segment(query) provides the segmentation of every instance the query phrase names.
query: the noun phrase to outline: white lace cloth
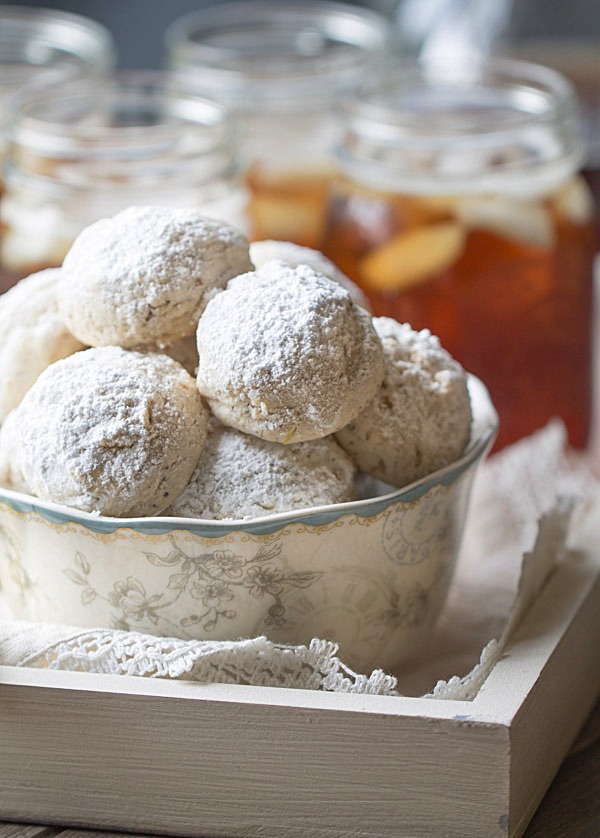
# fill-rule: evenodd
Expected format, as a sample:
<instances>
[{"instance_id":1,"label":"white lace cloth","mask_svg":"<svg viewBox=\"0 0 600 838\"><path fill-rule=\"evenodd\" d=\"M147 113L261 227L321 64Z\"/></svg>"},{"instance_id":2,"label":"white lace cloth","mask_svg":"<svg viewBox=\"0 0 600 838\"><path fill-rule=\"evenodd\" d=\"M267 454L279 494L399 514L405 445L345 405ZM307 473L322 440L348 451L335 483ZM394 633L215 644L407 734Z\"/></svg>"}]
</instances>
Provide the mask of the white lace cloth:
<instances>
[{"instance_id":1,"label":"white lace cloth","mask_svg":"<svg viewBox=\"0 0 600 838\"><path fill-rule=\"evenodd\" d=\"M188 641L171 638L163 638L127 631L98 629L77 630L71 627L13 621L0 624L0 659L18 666L152 677L183 679L204 682L235 683L253 685L274 685L291 688L313 689L370 694L394 694L395 678L377 670L368 677L354 673L336 657L337 645L327 641L315 639L307 646L288 647L274 644L264 637L235 641Z\"/></svg>"},{"instance_id":2,"label":"white lace cloth","mask_svg":"<svg viewBox=\"0 0 600 838\"><path fill-rule=\"evenodd\" d=\"M569 526L577 526L577 516L584 515L598 496L598 484L582 461L564 456L564 429L557 423L491 458L481 469L475 486L463 549L448 600L427 649L395 675L377 670L368 675L354 673L337 656L336 644L314 638L308 646L284 647L261 637L233 642L205 642L156 637L133 632L0 620L0 664L150 677L388 695L405 694L468 700L474 697L510 639L511 633L541 588L556 562L562 560L568 547Z\"/></svg>"}]
</instances>

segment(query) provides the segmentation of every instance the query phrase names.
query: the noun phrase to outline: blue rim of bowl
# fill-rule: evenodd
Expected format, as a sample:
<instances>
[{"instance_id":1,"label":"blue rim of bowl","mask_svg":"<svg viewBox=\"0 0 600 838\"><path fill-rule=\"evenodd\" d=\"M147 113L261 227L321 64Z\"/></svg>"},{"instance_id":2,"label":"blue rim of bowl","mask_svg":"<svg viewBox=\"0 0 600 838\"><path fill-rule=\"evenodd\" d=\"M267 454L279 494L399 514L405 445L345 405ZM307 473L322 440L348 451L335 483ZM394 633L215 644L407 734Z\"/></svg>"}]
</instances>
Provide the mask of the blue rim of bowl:
<instances>
[{"instance_id":1,"label":"blue rim of bowl","mask_svg":"<svg viewBox=\"0 0 600 838\"><path fill-rule=\"evenodd\" d=\"M481 433L469 443L463 454L450 464L408 485L381 495L360 500L303 509L244 519L213 520L159 516L155 517L121 518L98 515L51 502L42 501L32 496L0 487L0 503L6 503L20 514L36 513L51 524L78 524L97 534L109 534L122 529L132 530L147 535L162 535L174 531L185 531L204 538L217 538L234 533L258 535L271 534L290 524L301 524L317 527L327 525L346 515L354 515L364 518L376 517L392 504L414 502L437 485L450 485L486 455L492 445L498 431L498 418L483 384L473 376L469 376L470 389L473 395L473 387L485 393L485 403L478 418L483 427Z\"/></svg>"}]
</instances>

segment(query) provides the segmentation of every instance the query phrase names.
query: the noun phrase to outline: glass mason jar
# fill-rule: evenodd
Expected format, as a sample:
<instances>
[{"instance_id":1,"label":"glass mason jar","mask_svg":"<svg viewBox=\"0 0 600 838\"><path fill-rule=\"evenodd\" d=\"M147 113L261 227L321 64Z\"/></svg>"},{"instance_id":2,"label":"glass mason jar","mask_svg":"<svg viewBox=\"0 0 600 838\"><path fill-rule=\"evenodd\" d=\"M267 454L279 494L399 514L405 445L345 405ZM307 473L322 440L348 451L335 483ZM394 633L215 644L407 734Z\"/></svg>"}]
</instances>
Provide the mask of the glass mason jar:
<instances>
[{"instance_id":1,"label":"glass mason jar","mask_svg":"<svg viewBox=\"0 0 600 838\"><path fill-rule=\"evenodd\" d=\"M419 68L397 67L384 82L356 93L343 104L344 136L336 155L340 172L323 249L367 293L375 313L411 323L414 328L429 328L467 369L485 380L501 416L497 449L543 426L553 415L564 419L573 446L586 447L590 427L592 274L594 246L593 204L587 185L578 172L583 157L576 103L569 83L554 71L532 64L497 59L466 75L429 72Z\"/></svg>"},{"instance_id":2,"label":"glass mason jar","mask_svg":"<svg viewBox=\"0 0 600 838\"><path fill-rule=\"evenodd\" d=\"M288 3L271 0L259 2L228 2L194 12L175 21L166 32L167 65L191 88L228 104L239 114L249 200L247 209L251 239L277 238L317 248L321 246L332 174L332 150L336 134L335 103L340 96L377 72L388 53L390 24L382 14L340 3L316 1Z\"/></svg>"},{"instance_id":3,"label":"glass mason jar","mask_svg":"<svg viewBox=\"0 0 600 838\"><path fill-rule=\"evenodd\" d=\"M562 37L551 39L526 38L509 47L511 56L545 65L559 72L569 80L575 89L580 105L583 137L586 148L586 156L583 164L582 173L588 182L595 199L598 249L600 249L600 73L598 69L600 52L600 38L572 38Z\"/></svg>"},{"instance_id":4,"label":"glass mason jar","mask_svg":"<svg viewBox=\"0 0 600 838\"><path fill-rule=\"evenodd\" d=\"M168 73L140 71L107 76L102 82L86 80L25 90L11 101L7 123L6 192L0 208L0 283L3 290L32 271L59 264L80 230L99 218L110 216L130 205L160 205L196 207L206 214L242 226L244 198L240 177L234 121L224 105L181 91Z\"/></svg>"},{"instance_id":5,"label":"glass mason jar","mask_svg":"<svg viewBox=\"0 0 600 838\"><path fill-rule=\"evenodd\" d=\"M7 100L17 91L26 85L39 81L63 81L89 75L96 76L107 72L114 66L116 53L112 36L106 28L95 21L81 15L48 9L1 5L0 10L0 122L2 122ZM3 147L2 133L0 129L0 157Z\"/></svg>"}]
</instances>

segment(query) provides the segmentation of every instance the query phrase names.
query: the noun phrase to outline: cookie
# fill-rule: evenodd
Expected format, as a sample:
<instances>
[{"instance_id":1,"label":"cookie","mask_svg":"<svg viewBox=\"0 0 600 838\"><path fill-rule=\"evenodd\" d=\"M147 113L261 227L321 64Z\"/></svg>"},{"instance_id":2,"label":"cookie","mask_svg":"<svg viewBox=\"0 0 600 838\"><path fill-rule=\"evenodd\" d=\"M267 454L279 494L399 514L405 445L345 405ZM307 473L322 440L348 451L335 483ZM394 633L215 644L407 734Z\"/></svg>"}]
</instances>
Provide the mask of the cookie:
<instances>
[{"instance_id":1,"label":"cookie","mask_svg":"<svg viewBox=\"0 0 600 838\"><path fill-rule=\"evenodd\" d=\"M17 410L12 410L5 418L0 429L0 485L7 488L27 494L29 493L29 488L24 478L20 462L20 447L19 442L21 430L19 416Z\"/></svg>"},{"instance_id":2,"label":"cookie","mask_svg":"<svg viewBox=\"0 0 600 838\"><path fill-rule=\"evenodd\" d=\"M0 297L0 422L15 408L38 377L49 365L85 347L69 331L58 311L57 286L61 271L55 268L41 271L28 276Z\"/></svg>"},{"instance_id":3,"label":"cookie","mask_svg":"<svg viewBox=\"0 0 600 838\"><path fill-rule=\"evenodd\" d=\"M346 289L305 265L293 268L280 261L270 261L256 271L234 278L223 291L210 301L200 319L197 332L199 361L197 379L198 388L207 399L211 410L223 424L268 440L289 443L324 437L343 427L357 415L373 396L383 377L383 351L368 313L355 304Z\"/></svg>"},{"instance_id":4,"label":"cookie","mask_svg":"<svg viewBox=\"0 0 600 838\"><path fill-rule=\"evenodd\" d=\"M471 409L466 373L428 330L415 331L407 324L401 324L389 318L380 317L372 321L382 341L385 357L385 377L375 396L360 414L336 435L336 439L354 460L359 469L394 486L404 486L454 461L463 451L470 437Z\"/></svg>"},{"instance_id":5,"label":"cookie","mask_svg":"<svg viewBox=\"0 0 600 838\"><path fill-rule=\"evenodd\" d=\"M355 498L353 478L355 469L351 459L331 437L288 445L263 440L212 422L206 445L189 485L166 513L173 516L209 519L245 519L310 507L350 501Z\"/></svg>"},{"instance_id":6,"label":"cookie","mask_svg":"<svg viewBox=\"0 0 600 838\"><path fill-rule=\"evenodd\" d=\"M356 304L370 312L370 306L368 300L359 287L348 277L329 259L322 253L314 249L291 242L267 239L250 243L250 259L256 269L261 267L267 262L273 260L280 260L293 267L304 264L342 285L350 294Z\"/></svg>"},{"instance_id":7,"label":"cookie","mask_svg":"<svg viewBox=\"0 0 600 838\"><path fill-rule=\"evenodd\" d=\"M43 372L10 417L8 439L0 434L0 464L14 459L13 475L21 476L29 492L43 499L110 516L146 516L159 514L181 493L189 481L206 441L208 413L190 375L174 360L164 355L133 352L115 346L85 350L53 364ZM7 443L13 443L14 454L5 452Z\"/></svg>"},{"instance_id":8,"label":"cookie","mask_svg":"<svg viewBox=\"0 0 600 838\"><path fill-rule=\"evenodd\" d=\"M64 259L58 291L60 312L70 331L83 342L91 346L117 345L128 348L152 345L163 347L194 333L201 312L210 298L224 286L230 278L251 269L247 239L240 231L221 222L209 219L194 210L157 207L130 207L111 218L103 219L86 228L80 233Z\"/></svg>"}]
</instances>

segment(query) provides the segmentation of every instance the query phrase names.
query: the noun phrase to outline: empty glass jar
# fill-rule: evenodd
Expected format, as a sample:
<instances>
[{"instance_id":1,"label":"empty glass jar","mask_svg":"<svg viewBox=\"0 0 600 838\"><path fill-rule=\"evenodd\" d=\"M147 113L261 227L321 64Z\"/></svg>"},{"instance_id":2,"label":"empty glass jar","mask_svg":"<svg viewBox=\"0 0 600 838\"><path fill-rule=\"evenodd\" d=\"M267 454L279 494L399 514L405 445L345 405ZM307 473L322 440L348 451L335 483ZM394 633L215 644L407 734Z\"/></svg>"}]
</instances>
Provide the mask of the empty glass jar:
<instances>
[{"instance_id":1,"label":"empty glass jar","mask_svg":"<svg viewBox=\"0 0 600 838\"><path fill-rule=\"evenodd\" d=\"M385 17L367 9L336 2L281 2L266 0L262 2L228 2L196 11L175 21L165 34L168 65L186 85L231 106L239 116L250 201L247 207L251 238L279 238L318 248L322 244L332 172L332 151L336 136L335 104L339 97L353 88L358 82L376 75L389 55L391 25Z\"/></svg>"},{"instance_id":2,"label":"empty glass jar","mask_svg":"<svg viewBox=\"0 0 600 838\"><path fill-rule=\"evenodd\" d=\"M39 81L63 81L82 76L103 74L111 69L115 60L115 49L112 36L104 26L84 16L50 9L16 6L0 5L0 122L4 112L7 99L24 86Z\"/></svg>"},{"instance_id":3,"label":"empty glass jar","mask_svg":"<svg viewBox=\"0 0 600 838\"><path fill-rule=\"evenodd\" d=\"M0 241L1 284L4 289L31 271L60 264L69 246L81 229L99 218L109 216L130 205L165 205L197 208L206 214L243 225L243 191L240 184L234 123L225 106L182 91L169 74L143 71L108 76L101 82L80 81L27 90L12 99L7 122L6 192L0 208L2 235Z\"/></svg>"}]
</instances>

